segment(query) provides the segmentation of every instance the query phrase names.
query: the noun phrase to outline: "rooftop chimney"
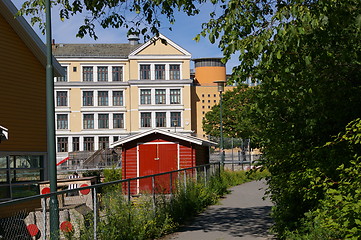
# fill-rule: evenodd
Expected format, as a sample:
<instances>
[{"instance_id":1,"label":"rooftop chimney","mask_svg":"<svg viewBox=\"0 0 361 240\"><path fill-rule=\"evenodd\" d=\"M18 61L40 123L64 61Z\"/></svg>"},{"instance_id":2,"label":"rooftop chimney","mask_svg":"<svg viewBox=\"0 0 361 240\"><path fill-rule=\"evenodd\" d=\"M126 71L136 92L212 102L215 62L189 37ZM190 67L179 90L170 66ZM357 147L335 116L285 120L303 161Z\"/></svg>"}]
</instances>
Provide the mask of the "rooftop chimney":
<instances>
[{"instance_id":1,"label":"rooftop chimney","mask_svg":"<svg viewBox=\"0 0 361 240\"><path fill-rule=\"evenodd\" d=\"M140 38L139 38L138 34L129 34L128 36L128 40L130 45L135 45L139 44L139 42Z\"/></svg>"}]
</instances>

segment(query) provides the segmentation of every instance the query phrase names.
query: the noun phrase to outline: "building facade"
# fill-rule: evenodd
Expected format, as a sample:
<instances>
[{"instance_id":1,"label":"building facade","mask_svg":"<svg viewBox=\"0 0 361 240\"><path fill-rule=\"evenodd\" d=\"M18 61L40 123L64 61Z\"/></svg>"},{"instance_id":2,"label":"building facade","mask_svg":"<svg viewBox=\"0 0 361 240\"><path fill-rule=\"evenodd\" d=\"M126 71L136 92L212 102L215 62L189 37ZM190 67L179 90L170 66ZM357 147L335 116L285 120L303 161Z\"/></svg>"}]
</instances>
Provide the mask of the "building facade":
<instances>
[{"instance_id":1,"label":"building facade","mask_svg":"<svg viewBox=\"0 0 361 240\"><path fill-rule=\"evenodd\" d=\"M23 17L14 17L18 11L10 0L0 0L0 35L2 36L0 40L0 63L2 67L0 82L0 136L2 140L0 143L0 200L7 200L37 194L38 190L37 182L43 180L47 180L47 138L46 105L46 47ZM54 74L61 77L62 69L58 62L54 58Z\"/></svg>"},{"instance_id":2,"label":"building facade","mask_svg":"<svg viewBox=\"0 0 361 240\"><path fill-rule=\"evenodd\" d=\"M194 81L194 85L192 91L192 116L194 116L192 119L192 127L197 136L201 138L207 138L207 137L203 130L203 126L202 121L204 120L205 114L211 110L213 106L219 103L220 96L218 90L217 85L214 81L226 81L226 68L225 64L221 62L221 58L196 58L198 59L193 59L195 67ZM233 88L233 86L226 86L225 91Z\"/></svg>"},{"instance_id":3,"label":"building facade","mask_svg":"<svg viewBox=\"0 0 361 240\"><path fill-rule=\"evenodd\" d=\"M71 152L92 152L107 148L122 137L137 133L154 128L191 134L191 93L192 81L190 77L190 66L191 54L163 35L158 36L141 45L137 36L130 36L128 44L53 44L53 53L66 71L66 77L55 78L56 127L58 162L62 161Z\"/></svg>"}]
</instances>

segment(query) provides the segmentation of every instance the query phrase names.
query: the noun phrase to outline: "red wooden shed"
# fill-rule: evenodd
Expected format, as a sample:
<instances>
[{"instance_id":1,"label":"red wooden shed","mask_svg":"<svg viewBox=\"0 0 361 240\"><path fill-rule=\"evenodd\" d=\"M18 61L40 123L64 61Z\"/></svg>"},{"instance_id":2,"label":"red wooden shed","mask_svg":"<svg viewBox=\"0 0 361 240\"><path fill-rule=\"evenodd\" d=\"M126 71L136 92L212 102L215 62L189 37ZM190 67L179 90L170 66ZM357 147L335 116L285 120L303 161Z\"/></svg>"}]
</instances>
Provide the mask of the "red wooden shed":
<instances>
[{"instance_id":1,"label":"red wooden shed","mask_svg":"<svg viewBox=\"0 0 361 240\"><path fill-rule=\"evenodd\" d=\"M215 143L202 139L178 133L170 132L158 129L154 129L143 132L123 138L113 144L111 148L122 147L122 175L123 179L145 176L201 165L209 163L209 147L216 144ZM136 184L132 184L131 190L132 194L138 193L149 188L144 185L149 185L149 181L144 181Z\"/></svg>"}]
</instances>

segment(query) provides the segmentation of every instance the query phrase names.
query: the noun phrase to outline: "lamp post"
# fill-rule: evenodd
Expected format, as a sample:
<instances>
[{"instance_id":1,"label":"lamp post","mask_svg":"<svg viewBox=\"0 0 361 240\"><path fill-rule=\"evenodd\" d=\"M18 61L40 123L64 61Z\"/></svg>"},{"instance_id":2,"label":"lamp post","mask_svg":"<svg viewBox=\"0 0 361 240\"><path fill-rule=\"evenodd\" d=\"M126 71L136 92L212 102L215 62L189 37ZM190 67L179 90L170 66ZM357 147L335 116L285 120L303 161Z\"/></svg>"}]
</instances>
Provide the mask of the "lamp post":
<instances>
[{"instance_id":1,"label":"lamp post","mask_svg":"<svg viewBox=\"0 0 361 240\"><path fill-rule=\"evenodd\" d=\"M50 0L45 0L46 12L46 44L47 54L46 77L46 104L47 126L47 147L49 166L49 172L50 190L52 193L57 192L57 180L56 163L55 140L55 115L54 92L54 77L52 55L52 43L51 20L51 4ZM55 240L59 239L59 209L58 204L57 195L52 195L50 198L50 206L49 210L50 214L50 239Z\"/></svg>"},{"instance_id":2,"label":"lamp post","mask_svg":"<svg viewBox=\"0 0 361 240\"><path fill-rule=\"evenodd\" d=\"M214 83L216 83L218 87L218 90L220 98L220 141L221 159L221 163L223 167L224 165L224 147L223 130L223 125L222 114L223 110L222 105L222 93L224 92L224 88L226 83L226 81L225 81L219 80L221 81L214 81Z\"/></svg>"}]
</instances>

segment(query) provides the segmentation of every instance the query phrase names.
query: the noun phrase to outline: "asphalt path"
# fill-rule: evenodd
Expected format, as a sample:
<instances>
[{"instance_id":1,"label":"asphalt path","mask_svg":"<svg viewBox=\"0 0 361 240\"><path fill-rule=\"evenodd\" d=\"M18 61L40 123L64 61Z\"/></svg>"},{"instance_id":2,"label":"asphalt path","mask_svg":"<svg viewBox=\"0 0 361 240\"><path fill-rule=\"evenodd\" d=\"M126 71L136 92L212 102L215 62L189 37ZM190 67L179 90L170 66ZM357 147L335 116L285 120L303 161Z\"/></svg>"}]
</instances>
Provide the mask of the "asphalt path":
<instances>
[{"instance_id":1,"label":"asphalt path","mask_svg":"<svg viewBox=\"0 0 361 240\"><path fill-rule=\"evenodd\" d=\"M210 206L207 210L195 218L190 224L179 229L176 233L166 236L163 240L177 239L178 240L230 240L235 239L260 240L273 239L271 234L269 234L269 230L272 225L272 221L270 214L272 204L269 199L263 200L266 184L262 181L254 181L231 188L231 193L227 195L221 200L219 205Z\"/></svg>"}]
</instances>

